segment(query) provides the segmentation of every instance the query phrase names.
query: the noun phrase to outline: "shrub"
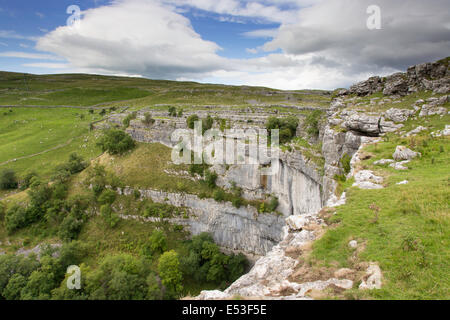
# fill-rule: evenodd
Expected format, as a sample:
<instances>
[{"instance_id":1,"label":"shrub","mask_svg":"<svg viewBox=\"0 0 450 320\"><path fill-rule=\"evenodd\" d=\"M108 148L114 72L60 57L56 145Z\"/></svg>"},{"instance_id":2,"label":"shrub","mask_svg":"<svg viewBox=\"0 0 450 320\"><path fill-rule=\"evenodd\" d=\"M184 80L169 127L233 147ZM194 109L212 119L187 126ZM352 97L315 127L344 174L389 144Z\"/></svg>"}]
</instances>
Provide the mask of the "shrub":
<instances>
[{"instance_id":1,"label":"shrub","mask_svg":"<svg viewBox=\"0 0 450 320\"><path fill-rule=\"evenodd\" d=\"M25 190L29 188L31 184L31 181L33 177L37 177L38 175L34 172L29 172L24 175L20 181L20 188L21 190Z\"/></svg>"},{"instance_id":2,"label":"shrub","mask_svg":"<svg viewBox=\"0 0 450 320\"><path fill-rule=\"evenodd\" d=\"M225 197L225 193L222 189L218 189L213 192L213 196L214 200L219 202L224 201Z\"/></svg>"},{"instance_id":3,"label":"shrub","mask_svg":"<svg viewBox=\"0 0 450 320\"><path fill-rule=\"evenodd\" d=\"M298 118L291 116L289 117L280 119L275 117L269 117L266 123L266 128L270 135L272 129L278 129L279 133L280 143L285 143L289 141L294 137L295 137L298 124Z\"/></svg>"},{"instance_id":4,"label":"shrub","mask_svg":"<svg viewBox=\"0 0 450 320\"><path fill-rule=\"evenodd\" d=\"M276 197L272 197L269 202L269 203L266 208L268 212L274 212L277 208L279 204L278 198Z\"/></svg>"},{"instance_id":5,"label":"shrub","mask_svg":"<svg viewBox=\"0 0 450 320\"><path fill-rule=\"evenodd\" d=\"M6 169L5 171L4 169L0 175L0 189L7 190L12 189L16 189L18 186L18 181L16 175L14 171L10 169Z\"/></svg>"},{"instance_id":6,"label":"shrub","mask_svg":"<svg viewBox=\"0 0 450 320\"><path fill-rule=\"evenodd\" d=\"M217 177L218 177L216 173L212 171L206 171L205 176L205 183L206 183L208 187L212 189L216 187L216 183Z\"/></svg>"},{"instance_id":7,"label":"shrub","mask_svg":"<svg viewBox=\"0 0 450 320\"><path fill-rule=\"evenodd\" d=\"M100 211L101 215L104 219L107 224L112 228L114 228L118 223L120 219L118 215L112 209L110 205L106 204L101 206Z\"/></svg>"},{"instance_id":8,"label":"shrub","mask_svg":"<svg viewBox=\"0 0 450 320\"><path fill-rule=\"evenodd\" d=\"M305 120L305 125L306 123L307 130L306 130L309 136L313 137L317 137L319 134L319 123L320 119L322 116L323 112L320 110L314 110L313 112L309 113Z\"/></svg>"},{"instance_id":9,"label":"shrub","mask_svg":"<svg viewBox=\"0 0 450 320\"><path fill-rule=\"evenodd\" d=\"M190 116L189 116L186 121L187 125L189 129L194 129L195 125L195 122L198 121L199 121L199 117L195 114Z\"/></svg>"},{"instance_id":10,"label":"shrub","mask_svg":"<svg viewBox=\"0 0 450 320\"><path fill-rule=\"evenodd\" d=\"M176 117L177 115L177 111L175 107L173 106L171 106L168 108L169 116Z\"/></svg>"},{"instance_id":11,"label":"shrub","mask_svg":"<svg viewBox=\"0 0 450 320\"><path fill-rule=\"evenodd\" d=\"M165 236L163 231L159 230L154 230L151 235L149 239L149 247L152 253L162 253L167 250L167 240Z\"/></svg>"},{"instance_id":12,"label":"shrub","mask_svg":"<svg viewBox=\"0 0 450 320\"><path fill-rule=\"evenodd\" d=\"M125 128L128 128L130 124L131 120L132 120L136 119L137 115L137 112L132 112L132 113L127 115L125 119L123 120L123 124Z\"/></svg>"},{"instance_id":13,"label":"shrub","mask_svg":"<svg viewBox=\"0 0 450 320\"><path fill-rule=\"evenodd\" d=\"M234 207L239 208L242 206L243 202L242 198L238 197L234 198L233 197L232 203Z\"/></svg>"},{"instance_id":14,"label":"shrub","mask_svg":"<svg viewBox=\"0 0 450 320\"><path fill-rule=\"evenodd\" d=\"M102 205L104 205L109 204L109 205L113 204L116 199L117 193L110 189L105 189L98 198L97 201Z\"/></svg>"},{"instance_id":15,"label":"shrub","mask_svg":"<svg viewBox=\"0 0 450 320\"><path fill-rule=\"evenodd\" d=\"M151 114L147 112L147 113L144 114L144 120L143 118L142 123L148 126L151 125L155 123L155 119L152 118Z\"/></svg>"},{"instance_id":16,"label":"shrub","mask_svg":"<svg viewBox=\"0 0 450 320\"><path fill-rule=\"evenodd\" d=\"M23 207L17 205L13 205L6 213L5 220L5 227L9 234L15 231L28 225L29 219L27 209Z\"/></svg>"},{"instance_id":17,"label":"shrub","mask_svg":"<svg viewBox=\"0 0 450 320\"><path fill-rule=\"evenodd\" d=\"M340 163L342 167L343 168L346 175L350 172L351 168L351 157L347 154L343 154L342 158L340 159Z\"/></svg>"},{"instance_id":18,"label":"shrub","mask_svg":"<svg viewBox=\"0 0 450 320\"><path fill-rule=\"evenodd\" d=\"M214 122L213 118L209 115L208 114L207 118L202 120L202 129L203 133L212 128Z\"/></svg>"},{"instance_id":19,"label":"shrub","mask_svg":"<svg viewBox=\"0 0 450 320\"><path fill-rule=\"evenodd\" d=\"M58 233L61 239L65 241L69 241L73 240L77 238L80 232L83 225L83 220L81 219L77 219L77 217L73 214L71 213L65 217L59 228L59 232Z\"/></svg>"},{"instance_id":20,"label":"shrub","mask_svg":"<svg viewBox=\"0 0 450 320\"><path fill-rule=\"evenodd\" d=\"M98 143L101 148L103 152L107 152L113 155L122 154L126 152L135 147L135 143L131 137L123 131L115 129L109 129L105 133Z\"/></svg>"}]
</instances>

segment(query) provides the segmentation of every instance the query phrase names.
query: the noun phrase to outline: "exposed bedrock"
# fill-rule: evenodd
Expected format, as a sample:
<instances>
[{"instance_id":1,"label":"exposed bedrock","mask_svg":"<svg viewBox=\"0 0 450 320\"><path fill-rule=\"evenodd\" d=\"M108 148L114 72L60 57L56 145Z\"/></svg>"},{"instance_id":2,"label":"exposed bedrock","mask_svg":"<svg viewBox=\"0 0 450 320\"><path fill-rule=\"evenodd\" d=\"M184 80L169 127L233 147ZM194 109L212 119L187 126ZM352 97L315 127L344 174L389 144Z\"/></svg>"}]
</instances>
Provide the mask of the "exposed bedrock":
<instances>
[{"instance_id":1,"label":"exposed bedrock","mask_svg":"<svg viewBox=\"0 0 450 320\"><path fill-rule=\"evenodd\" d=\"M155 202L162 203L167 203L174 206L187 208L189 212L189 219L175 219L175 222L187 226L192 234L196 235L203 232L207 232L211 234L218 245L231 250L237 250L258 255L262 255L268 252L271 248L282 240L283 236L283 228L285 224L284 218L273 214L258 214L257 210L251 206L236 208L229 202L217 202L212 199L200 199L196 195L172 193L156 190L139 190L142 197L151 199ZM129 196L133 194L133 188L124 188L123 190L119 189L119 192Z\"/></svg>"}]
</instances>

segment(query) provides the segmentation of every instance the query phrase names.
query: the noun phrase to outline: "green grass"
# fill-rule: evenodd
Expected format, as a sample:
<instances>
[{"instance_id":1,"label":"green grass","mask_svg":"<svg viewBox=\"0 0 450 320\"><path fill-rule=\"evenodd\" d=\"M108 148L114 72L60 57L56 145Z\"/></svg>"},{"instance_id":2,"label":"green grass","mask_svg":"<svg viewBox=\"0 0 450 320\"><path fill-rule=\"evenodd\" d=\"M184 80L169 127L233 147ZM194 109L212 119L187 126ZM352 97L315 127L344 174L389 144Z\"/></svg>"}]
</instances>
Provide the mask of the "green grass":
<instances>
[{"instance_id":1,"label":"green grass","mask_svg":"<svg viewBox=\"0 0 450 320\"><path fill-rule=\"evenodd\" d=\"M337 208L337 213L331 220L339 226L328 230L324 236L314 244L312 259L316 264L337 265L344 267L353 267L356 262L367 261L379 262L385 281L381 290L363 291L353 290L356 296L362 298L387 299L448 299L450 295L450 216L450 174L449 170L450 160L450 138L432 138L427 131L415 137L404 138L391 134L378 144L368 146L363 150L372 156L360 164L361 168L373 170L385 178L385 188L380 190L363 190L353 187L347 188L347 203ZM406 171L397 171L387 166L373 166L374 161L384 158L391 158L397 145L404 145L422 153L422 157L407 164L410 169ZM353 251L348 247L348 241L355 239L360 243L365 243L366 248L358 256L358 261L352 260ZM442 129L444 123L450 123L449 115L442 117L431 117L421 121L428 121L428 125L436 129ZM376 217L375 211L369 208L373 203L381 209ZM408 185L395 185L402 180L409 180ZM413 127L417 126L418 122L409 124Z\"/></svg>"},{"instance_id":2,"label":"green grass","mask_svg":"<svg viewBox=\"0 0 450 320\"><path fill-rule=\"evenodd\" d=\"M192 82L182 82L125 77L114 77L80 74L36 75L0 72L0 105L28 105L51 106L59 105L70 106L91 106L101 103L110 106L121 106L125 104L135 108L141 108L159 104L206 105L234 105L245 106L253 103L314 106L327 106L331 97L327 91L311 90L283 91L260 87L234 86L229 86L213 84L203 84Z\"/></svg>"},{"instance_id":3,"label":"green grass","mask_svg":"<svg viewBox=\"0 0 450 320\"><path fill-rule=\"evenodd\" d=\"M15 170L19 176L30 171L36 171L42 177L49 177L56 166L67 160L70 153L75 152L88 160L98 156L100 152L96 145L96 137L98 133L89 131L89 122L102 118L97 114L91 115L87 110L60 108L12 108L12 113L5 109L0 109L8 112L0 114L0 170L8 168Z\"/></svg>"}]
</instances>

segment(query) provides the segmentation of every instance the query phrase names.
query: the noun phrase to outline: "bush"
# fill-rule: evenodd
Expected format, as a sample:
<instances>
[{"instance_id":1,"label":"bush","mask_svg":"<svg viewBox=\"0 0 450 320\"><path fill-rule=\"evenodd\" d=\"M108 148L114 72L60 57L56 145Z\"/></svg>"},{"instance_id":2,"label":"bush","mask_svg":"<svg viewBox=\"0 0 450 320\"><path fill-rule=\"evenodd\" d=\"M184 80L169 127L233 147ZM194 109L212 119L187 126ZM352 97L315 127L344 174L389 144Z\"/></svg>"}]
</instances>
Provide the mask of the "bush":
<instances>
[{"instance_id":1,"label":"bush","mask_svg":"<svg viewBox=\"0 0 450 320\"><path fill-rule=\"evenodd\" d=\"M116 199L117 195L114 191L110 189L107 189L103 191L100 196L99 196L97 201L102 205L106 205L107 204L112 205Z\"/></svg>"},{"instance_id":2,"label":"bush","mask_svg":"<svg viewBox=\"0 0 450 320\"><path fill-rule=\"evenodd\" d=\"M16 175L14 171L10 169L5 169L0 175L0 189L4 190L15 189L18 187L18 181Z\"/></svg>"},{"instance_id":3,"label":"bush","mask_svg":"<svg viewBox=\"0 0 450 320\"><path fill-rule=\"evenodd\" d=\"M269 211L267 212L274 212L277 208L279 204L278 198L276 197L272 197L267 207L265 208Z\"/></svg>"},{"instance_id":4,"label":"bush","mask_svg":"<svg viewBox=\"0 0 450 320\"><path fill-rule=\"evenodd\" d=\"M272 129L278 129L279 133L280 143L285 143L289 141L294 137L295 137L298 124L298 119L292 116L290 117L280 119L275 117L269 117L266 123L266 128L270 136Z\"/></svg>"},{"instance_id":5,"label":"bush","mask_svg":"<svg viewBox=\"0 0 450 320\"><path fill-rule=\"evenodd\" d=\"M189 129L194 129L195 125L195 122L198 121L199 121L199 117L195 114L190 116L189 116L186 121L187 125Z\"/></svg>"},{"instance_id":6,"label":"bush","mask_svg":"<svg viewBox=\"0 0 450 320\"><path fill-rule=\"evenodd\" d=\"M305 122L306 126L308 135L311 137L317 137L319 134L319 123L321 116L322 118L323 111L319 110L315 110L307 115Z\"/></svg>"},{"instance_id":7,"label":"bush","mask_svg":"<svg viewBox=\"0 0 450 320\"><path fill-rule=\"evenodd\" d=\"M340 163L342 167L343 168L346 175L350 172L351 168L351 157L347 154L343 154L342 158L340 159Z\"/></svg>"},{"instance_id":8,"label":"bush","mask_svg":"<svg viewBox=\"0 0 450 320\"><path fill-rule=\"evenodd\" d=\"M130 124L131 120L132 120L136 119L137 115L137 112L132 112L132 113L127 115L125 119L123 120L123 124L125 128L128 128Z\"/></svg>"},{"instance_id":9,"label":"bush","mask_svg":"<svg viewBox=\"0 0 450 320\"><path fill-rule=\"evenodd\" d=\"M232 203L234 207L239 208L242 206L243 202L242 198L238 197L234 198L233 197Z\"/></svg>"},{"instance_id":10,"label":"bush","mask_svg":"<svg viewBox=\"0 0 450 320\"><path fill-rule=\"evenodd\" d=\"M214 122L213 118L209 115L208 114L207 118L202 120L202 133L204 133L208 130L211 129L214 123Z\"/></svg>"},{"instance_id":11,"label":"bush","mask_svg":"<svg viewBox=\"0 0 450 320\"><path fill-rule=\"evenodd\" d=\"M215 201L220 202L225 200L225 193L222 189L218 189L213 192L213 197Z\"/></svg>"},{"instance_id":12,"label":"bush","mask_svg":"<svg viewBox=\"0 0 450 320\"><path fill-rule=\"evenodd\" d=\"M131 137L123 131L115 129L109 129L105 133L98 143L101 148L103 152L107 152L112 155L123 154L128 151L135 147L135 143Z\"/></svg>"},{"instance_id":13,"label":"bush","mask_svg":"<svg viewBox=\"0 0 450 320\"><path fill-rule=\"evenodd\" d=\"M167 250L167 240L165 236L163 231L158 230L154 230L151 235L149 239L149 247L151 251L153 254L158 253L162 253Z\"/></svg>"},{"instance_id":14,"label":"bush","mask_svg":"<svg viewBox=\"0 0 450 320\"><path fill-rule=\"evenodd\" d=\"M216 187L216 183L217 177L218 177L216 173L212 171L206 171L205 178L205 183L206 183L208 187L212 189Z\"/></svg>"},{"instance_id":15,"label":"bush","mask_svg":"<svg viewBox=\"0 0 450 320\"><path fill-rule=\"evenodd\" d=\"M59 232L58 233L61 239L65 241L69 241L73 240L77 238L80 232L83 225L83 221L82 219L78 219L75 215L71 213L65 217L59 228Z\"/></svg>"},{"instance_id":16,"label":"bush","mask_svg":"<svg viewBox=\"0 0 450 320\"><path fill-rule=\"evenodd\" d=\"M101 215L104 219L107 224L112 228L113 228L117 225L120 220L119 216L113 211L110 205L106 204L101 206L100 211Z\"/></svg>"},{"instance_id":17,"label":"bush","mask_svg":"<svg viewBox=\"0 0 450 320\"><path fill-rule=\"evenodd\" d=\"M169 113L169 116L176 117L177 115L177 110L174 106L170 106L168 109Z\"/></svg>"},{"instance_id":18,"label":"bush","mask_svg":"<svg viewBox=\"0 0 450 320\"><path fill-rule=\"evenodd\" d=\"M13 205L6 213L5 220L5 227L9 234L15 231L28 225L29 223L29 218L28 213L26 208L17 205Z\"/></svg>"},{"instance_id":19,"label":"bush","mask_svg":"<svg viewBox=\"0 0 450 320\"><path fill-rule=\"evenodd\" d=\"M38 175L34 172L30 172L26 174L25 174L20 181L20 188L21 190L25 190L29 188L31 185L31 181L33 177L38 177Z\"/></svg>"},{"instance_id":20,"label":"bush","mask_svg":"<svg viewBox=\"0 0 450 320\"><path fill-rule=\"evenodd\" d=\"M155 119L152 118L151 114L147 112L147 113L144 114L144 120L143 118L142 123L148 126L151 125L155 123Z\"/></svg>"}]
</instances>

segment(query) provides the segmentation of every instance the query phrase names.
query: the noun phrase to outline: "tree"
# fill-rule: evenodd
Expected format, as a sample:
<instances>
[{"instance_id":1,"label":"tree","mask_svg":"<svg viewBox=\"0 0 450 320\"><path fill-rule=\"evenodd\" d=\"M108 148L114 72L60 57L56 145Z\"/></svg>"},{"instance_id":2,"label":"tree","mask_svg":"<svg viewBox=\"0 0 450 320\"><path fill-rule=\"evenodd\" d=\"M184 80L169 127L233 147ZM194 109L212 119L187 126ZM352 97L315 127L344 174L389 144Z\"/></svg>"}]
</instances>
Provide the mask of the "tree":
<instances>
[{"instance_id":1,"label":"tree","mask_svg":"<svg viewBox=\"0 0 450 320\"><path fill-rule=\"evenodd\" d=\"M321 116L322 118L323 111L319 110L315 110L307 115L305 122L307 128L307 132L311 137L315 137L319 135L319 123Z\"/></svg>"},{"instance_id":2,"label":"tree","mask_svg":"<svg viewBox=\"0 0 450 320\"><path fill-rule=\"evenodd\" d=\"M127 254L118 254L120 255L109 256L105 257L96 270L86 275L86 290L90 295L90 299L99 300L142 300L146 298L148 291L148 287L146 281L149 269L143 260Z\"/></svg>"},{"instance_id":3,"label":"tree","mask_svg":"<svg viewBox=\"0 0 450 320\"><path fill-rule=\"evenodd\" d=\"M174 117L178 116L177 115L177 111L175 107L174 106L170 106L168 109L169 113L169 116Z\"/></svg>"},{"instance_id":4,"label":"tree","mask_svg":"<svg viewBox=\"0 0 450 320\"><path fill-rule=\"evenodd\" d=\"M110 189L105 189L98 198L98 202L103 205L107 204L111 205L113 204L115 200L117 195L114 191Z\"/></svg>"},{"instance_id":5,"label":"tree","mask_svg":"<svg viewBox=\"0 0 450 320\"><path fill-rule=\"evenodd\" d=\"M135 147L135 143L131 137L123 131L115 129L109 129L105 133L98 143L101 148L103 152L107 152L113 155L119 154L123 154L131 149Z\"/></svg>"},{"instance_id":6,"label":"tree","mask_svg":"<svg viewBox=\"0 0 450 320\"><path fill-rule=\"evenodd\" d=\"M107 224L112 228L114 228L120 220L119 216L114 212L109 204L105 204L100 207L100 211L101 215L104 219Z\"/></svg>"},{"instance_id":7,"label":"tree","mask_svg":"<svg viewBox=\"0 0 450 320\"><path fill-rule=\"evenodd\" d=\"M167 240L165 236L163 231L159 230L154 230L151 235L149 239L150 243L150 249L152 253L161 253L167 250Z\"/></svg>"},{"instance_id":8,"label":"tree","mask_svg":"<svg viewBox=\"0 0 450 320\"><path fill-rule=\"evenodd\" d=\"M18 181L16 175L14 171L10 169L6 169L5 171L4 169L0 175L0 189L7 190L12 189L16 189L18 186Z\"/></svg>"},{"instance_id":9,"label":"tree","mask_svg":"<svg viewBox=\"0 0 450 320\"><path fill-rule=\"evenodd\" d=\"M66 241L70 241L76 239L78 236L84 223L82 219L78 219L74 214L71 213L65 217L59 228L59 235L62 239Z\"/></svg>"},{"instance_id":10,"label":"tree","mask_svg":"<svg viewBox=\"0 0 450 320\"><path fill-rule=\"evenodd\" d=\"M173 250L165 252L159 259L158 266L158 272L162 280L162 284L166 287L168 297L175 297L180 294L183 288L182 284L182 280L183 276L181 271L181 267L178 254Z\"/></svg>"},{"instance_id":11,"label":"tree","mask_svg":"<svg viewBox=\"0 0 450 320\"><path fill-rule=\"evenodd\" d=\"M19 300L21 296L21 290L25 287L27 283L27 279L23 276L20 274L14 274L10 279L7 285L3 291L3 297L7 300Z\"/></svg>"}]
</instances>

